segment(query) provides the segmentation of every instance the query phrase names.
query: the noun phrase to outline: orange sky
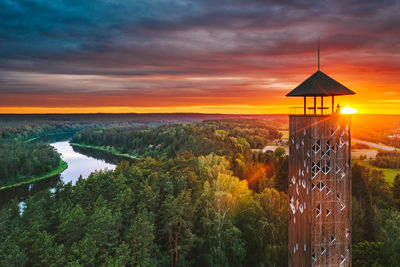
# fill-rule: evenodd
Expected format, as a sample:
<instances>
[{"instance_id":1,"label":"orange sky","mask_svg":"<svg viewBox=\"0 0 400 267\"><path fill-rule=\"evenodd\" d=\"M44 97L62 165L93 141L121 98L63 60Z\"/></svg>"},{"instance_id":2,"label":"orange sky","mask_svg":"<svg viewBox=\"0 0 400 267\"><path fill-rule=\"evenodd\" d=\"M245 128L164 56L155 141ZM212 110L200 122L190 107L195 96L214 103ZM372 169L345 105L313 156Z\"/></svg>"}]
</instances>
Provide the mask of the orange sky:
<instances>
[{"instance_id":1,"label":"orange sky","mask_svg":"<svg viewBox=\"0 0 400 267\"><path fill-rule=\"evenodd\" d=\"M193 91L188 94L184 93L180 94L175 92L157 92L152 94L114 95L70 94L63 95L55 94L3 94L1 98L2 105L0 109L0 113L95 113L99 112L108 113L160 113L169 112L222 113L259 114L270 113L279 114L292 112L291 107L303 105L302 99L285 97L285 94L299 84L311 74L314 69L308 68L308 72L295 74L286 74L281 82L278 78L268 78L268 72L264 77L250 76L236 77L238 76L225 77L223 81L233 81L235 85L234 89L229 90L229 85L216 95L199 91ZM342 69L326 68L321 69L326 73L351 89L356 92L356 95L338 97L334 100L344 106L350 106L356 108L359 113L394 114L400 114L400 93L397 87L399 80L394 73L382 73L376 72L372 69L347 71ZM198 80L199 84L220 83L221 77L187 77L186 79ZM330 106L330 99L326 99L326 104ZM170 81L168 77L164 77L165 81ZM312 98L307 104L312 105ZM243 87L237 87L237 82ZM157 81L162 84L164 80ZM18 106L12 105L18 102ZM268 85L263 85L267 81Z\"/></svg>"},{"instance_id":2,"label":"orange sky","mask_svg":"<svg viewBox=\"0 0 400 267\"><path fill-rule=\"evenodd\" d=\"M134 1L121 1L110 6L110 1L99 0L95 10L82 2L66 7L65 3L56 1L50 7L39 1L35 5L3 4L4 17L0 22L0 113L66 113L129 112L146 113L181 112L258 114L271 113L290 113L290 107L302 105L302 99L288 98L283 96L310 76L317 68L317 39L321 38L321 70L354 91L356 95L336 98L342 106L348 105L358 109L359 113L400 114L400 27L400 2L358 1L344 4L339 1L310 1L299 3L291 1L232 1L229 7L217 1L211 5L207 0L164 1L144 2L139 5Z\"/></svg>"}]
</instances>

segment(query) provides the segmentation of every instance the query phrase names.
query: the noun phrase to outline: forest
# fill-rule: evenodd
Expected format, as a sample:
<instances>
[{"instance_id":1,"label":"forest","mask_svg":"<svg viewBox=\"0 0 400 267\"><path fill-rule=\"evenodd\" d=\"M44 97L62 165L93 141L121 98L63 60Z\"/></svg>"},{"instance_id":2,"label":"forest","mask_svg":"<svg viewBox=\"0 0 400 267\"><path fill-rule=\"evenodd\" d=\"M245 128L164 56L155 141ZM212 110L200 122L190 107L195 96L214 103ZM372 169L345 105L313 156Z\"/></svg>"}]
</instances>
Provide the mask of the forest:
<instances>
[{"instance_id":1,"label":"forest","mask_svg":"<svg viewBox=\"0 0 400 267\"><path fill-rule=\"evenodd\" d=\"M275 122L260 120L229 119L225 120L214 120L188 124L163 125L156 127L131 126L125 127L114 127L103 129L86 129L77 133L72 137L71 142L108 148L112 151L116 151L144 158L149 156L154 158L163 157L174 157L186 151L191 151L195 156L213 154L226 157L235 176L248 181L250 187L258 192L262 191L268 183L278 183L278 181L269 179L278 171L282 176L287 174L282 170L287 167L287 158L281 157L285 151L279 150L276 158L267 153L256 153L251 149L262 148L268 143L281 137L281 133L276 128ZM279 181L279 188L287 188L286 181Z\"/></svg>"},{"instance_id":2,"label":"forest","mask_svg":"<svg viewBox=\"0 0 400 267\"><path fill-rule=\"evenodd\" d=\"M16 140L0 140L0 187L19 183L33 177L38 177L48 173L55 169L59 168L61 163L61 159L59 155L51 146L44 144L27 143Z\"/></svg>"},{"instance_id":3,"label":"forest","mask_svg":"<svg viewBox=\"0 0 400 267\"><path fill-rule=\"evenodd\" d=\"M113 125L106 127L87 128L75 133L72 142L112 148L120 152L136 155L140 159L131 164L123 160L114 171L101 171L92 173L88 179L80 179L75 185L59 183L54 190L43 190L27 199L22 214L17 200L11 201L0 210L0 251L8 251L0 254L0 266L249 266L287 266L288 160L282 148L263 153L255 150L281 137L276 124L266 120L229 119L197 122L186 124L152 125ZM400 259L400 174L396 178L393 185L388 184L381 172L354 163L352 167L352 243L353 266L396 266Z\"/></svg>"}]
</instances>

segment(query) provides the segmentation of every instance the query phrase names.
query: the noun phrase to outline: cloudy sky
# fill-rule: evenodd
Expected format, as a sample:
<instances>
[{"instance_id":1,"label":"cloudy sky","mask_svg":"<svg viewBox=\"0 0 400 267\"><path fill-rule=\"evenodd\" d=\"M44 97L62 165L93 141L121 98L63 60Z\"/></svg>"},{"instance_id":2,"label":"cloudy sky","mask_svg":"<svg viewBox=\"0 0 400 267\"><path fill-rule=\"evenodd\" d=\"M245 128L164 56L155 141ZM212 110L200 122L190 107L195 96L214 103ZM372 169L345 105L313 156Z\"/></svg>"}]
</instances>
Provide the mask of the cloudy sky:
<instances>
[{"instance_id":1,"label":"cloudy sky","mask_svg":"<svg viewBox=\"0 0 400 267\"><path fill-rule=\"evenodd\" d=\"M358 95L340 98L342 104L354 106L364 113L400 113L400 1L353 0L349 1L324 1L236 0L101 0L91 1L69 0L0 0L0 112L210 112L233 113L288 113L290 106L301 104L301 99L288 99L283 96L317 69L317 39L321 39L321 70L353 90Z\"/></svg>"}]
</instances>

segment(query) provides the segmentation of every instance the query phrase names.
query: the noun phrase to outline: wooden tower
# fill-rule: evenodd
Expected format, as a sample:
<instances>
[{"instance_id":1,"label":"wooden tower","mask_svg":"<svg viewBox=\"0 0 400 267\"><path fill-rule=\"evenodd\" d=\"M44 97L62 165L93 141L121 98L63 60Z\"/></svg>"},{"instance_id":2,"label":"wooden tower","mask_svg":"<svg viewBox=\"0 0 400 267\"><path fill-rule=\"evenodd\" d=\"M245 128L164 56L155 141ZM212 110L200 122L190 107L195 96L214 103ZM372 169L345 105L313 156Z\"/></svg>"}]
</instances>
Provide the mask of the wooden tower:
<instances>
[{"instance_id":1,"label":"wooden tower","mask_svg":"<svg viewBox=\"0 0 400 267\"><path fill-rule=\"evenodd\" d=\"M335 111L334 96L354 94L354 92L339 83L319 70L311 76L288 94L287 97L304 97L304 106L300 115L289 115L289 225L288 230L289 266L351 266L351 171L350 166L351 154L350 115L341 115L339 105ZM323 104L324 97L331 97L332 103L331 110ZM307 97L311 97L313 101L313 107L307 107ZM317 97L320 98L321 104L317 108Z\"/></svg>"}]
</instances>

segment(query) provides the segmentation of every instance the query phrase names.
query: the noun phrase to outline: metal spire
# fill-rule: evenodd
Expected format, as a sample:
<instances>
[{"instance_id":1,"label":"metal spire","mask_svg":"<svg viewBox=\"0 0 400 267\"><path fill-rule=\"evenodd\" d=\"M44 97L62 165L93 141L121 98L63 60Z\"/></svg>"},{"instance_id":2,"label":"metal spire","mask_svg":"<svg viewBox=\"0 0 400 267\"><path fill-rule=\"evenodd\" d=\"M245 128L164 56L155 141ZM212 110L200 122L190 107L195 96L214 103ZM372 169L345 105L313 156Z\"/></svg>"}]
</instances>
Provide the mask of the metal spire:
<instances>
[{"instance_id":1,"label":"metal spire","mask_svg":"<svg viewBox=\"0 0 400 267\"><path fill-rule=\"evenodd\" d=\"M320 69L320 39L318 39L318 72Z\"/></svg>"}]
</instances>

